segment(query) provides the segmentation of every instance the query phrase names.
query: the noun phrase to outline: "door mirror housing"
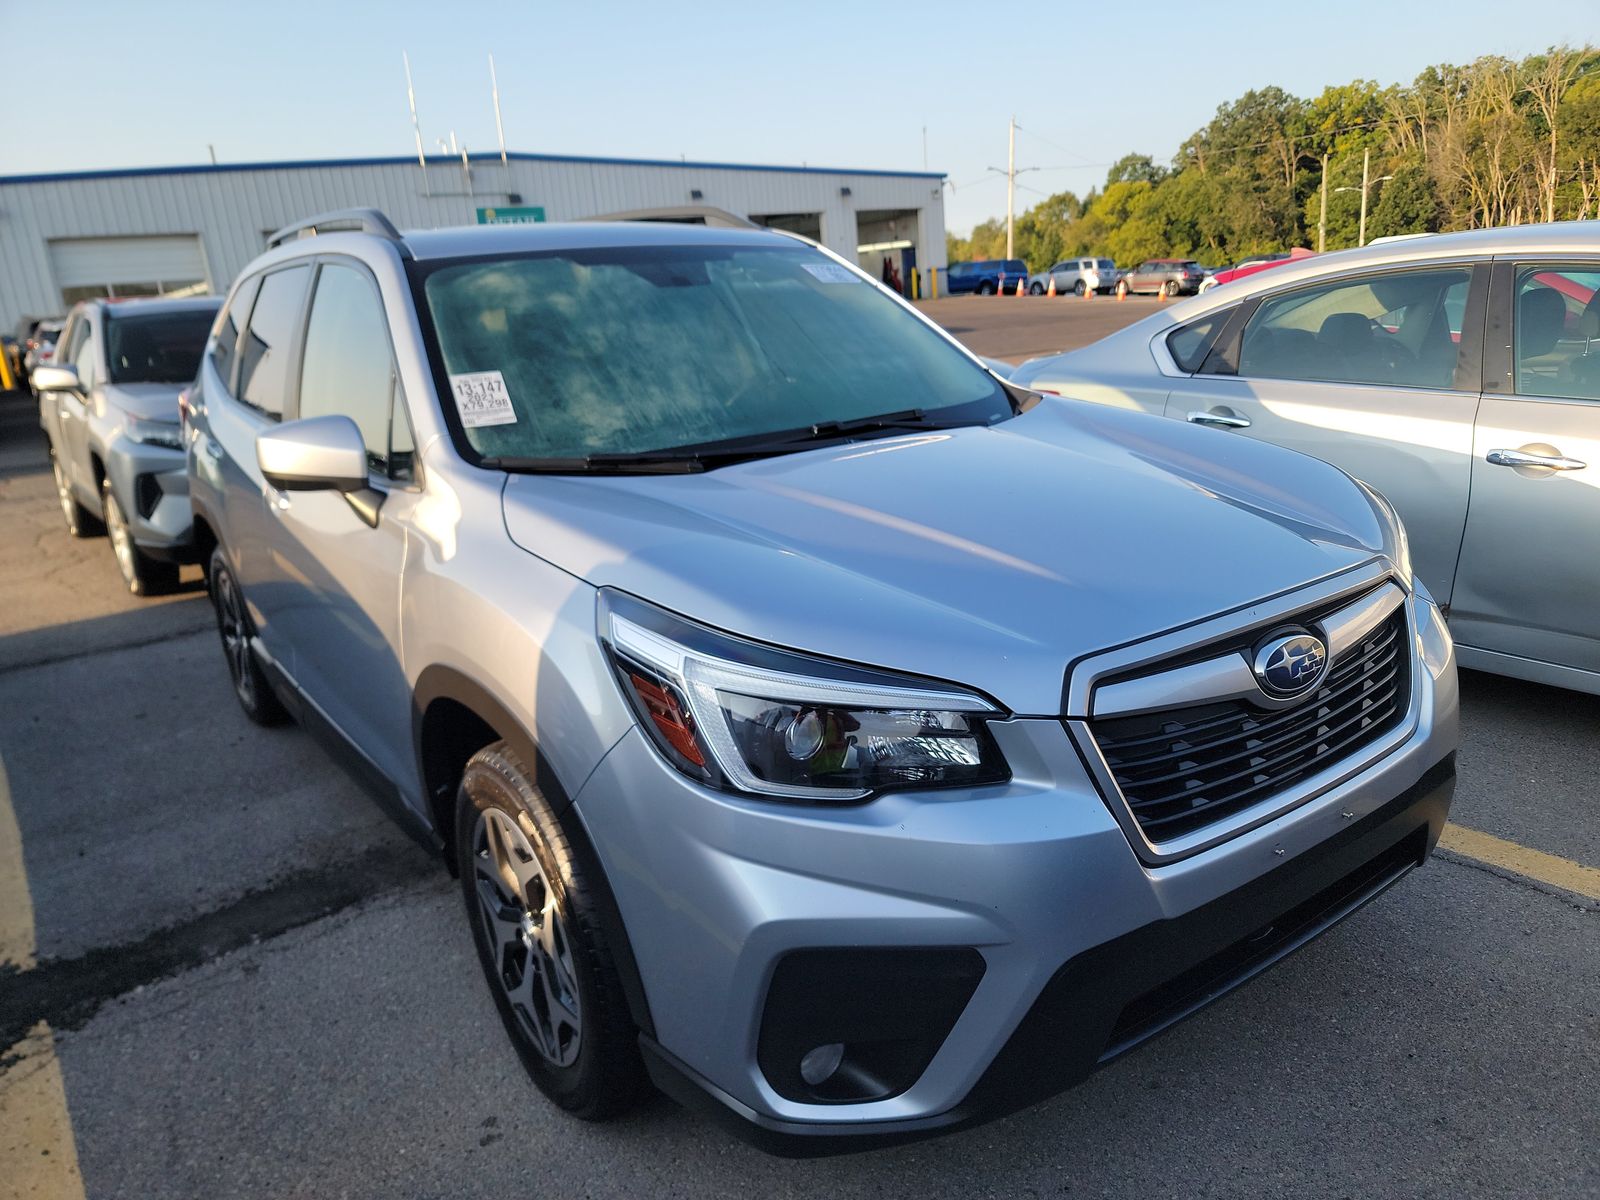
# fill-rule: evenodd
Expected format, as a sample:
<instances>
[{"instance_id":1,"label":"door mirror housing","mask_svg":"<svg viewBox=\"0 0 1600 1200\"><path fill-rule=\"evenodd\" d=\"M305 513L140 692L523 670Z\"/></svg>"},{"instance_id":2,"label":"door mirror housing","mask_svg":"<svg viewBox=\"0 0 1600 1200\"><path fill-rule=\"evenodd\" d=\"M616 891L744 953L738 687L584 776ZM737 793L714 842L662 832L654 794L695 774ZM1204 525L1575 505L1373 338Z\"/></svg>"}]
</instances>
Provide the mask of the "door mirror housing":
<instances>
[{"instance_id":1,"label":"door mirror housing","mask_svg":"<svg viewBox=\"0 0 1600 1200\"><path fill-rule=\"evenodd\" d=\"M329 415L287 422L258 434L256 438L257 461L263 475L270 484L284 491L332 490L348 493L364 490L369 485L366 447L357 424L347 416Z\"/></svg>"},{"instance_id":2,"label":"door mirror housing","mask_svg":"<svg viewBox=\"0 0 1600 1200\"><path fill-rule=\"evenodd\" d=\"M33 370L30 377L33 388L39 392L80 390L81 385L76 369L72 366L38 365Z\"/></svg>"}]
</instances>

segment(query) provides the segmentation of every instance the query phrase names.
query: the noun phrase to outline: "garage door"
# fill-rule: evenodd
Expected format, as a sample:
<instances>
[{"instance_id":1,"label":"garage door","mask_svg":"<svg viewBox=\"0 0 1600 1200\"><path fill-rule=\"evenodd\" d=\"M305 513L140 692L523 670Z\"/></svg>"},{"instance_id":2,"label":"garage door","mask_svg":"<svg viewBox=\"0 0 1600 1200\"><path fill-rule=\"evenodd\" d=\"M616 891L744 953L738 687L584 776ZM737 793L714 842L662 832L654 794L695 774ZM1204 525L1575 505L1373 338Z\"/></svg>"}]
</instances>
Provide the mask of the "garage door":
<instances>
[{"instance_id":1,"label":"garage door","mask_svg":"<svg viewBox=\"0 0 1600 1200\"><path fill-rule=\"evenodd\" d=\"M92 297L191 294L201 294L210 289L200 242L196 235L169 236L115 237L51 240L50 249L52 267L65 304Z\"/></svg>"}]
</instances>

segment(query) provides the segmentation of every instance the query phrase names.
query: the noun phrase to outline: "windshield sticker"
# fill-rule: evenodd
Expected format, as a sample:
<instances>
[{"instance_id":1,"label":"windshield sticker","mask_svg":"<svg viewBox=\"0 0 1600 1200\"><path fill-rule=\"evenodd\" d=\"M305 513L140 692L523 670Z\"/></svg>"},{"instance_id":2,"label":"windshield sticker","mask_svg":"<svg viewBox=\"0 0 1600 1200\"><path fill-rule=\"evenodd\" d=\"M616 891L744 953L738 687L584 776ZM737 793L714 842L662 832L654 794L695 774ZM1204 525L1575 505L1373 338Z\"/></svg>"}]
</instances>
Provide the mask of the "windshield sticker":
<instances>
[{"instance_id":1,"label":"windshield sticker","mask_svg":"<svg viewBox=\"0 0 1600 1200\"><path fill-rule=\"evenodd\" d=\"M816 278L825 283L857 283L862 282L861 278L842 264L825 262L823 263L804 263L804 268Z\"/></svg>"},{"instance_id":2,"label":"windshield sticker","mask_svg":"<svg viewBox=\"0 0 1600 1200\"><path fill-rule=\"evenodd\" d=\"M464 427L469 428L517 423L518 418L510 400L502 372L496 370L461 374L451 374L449 378L457 409Z\"/></svg>"}]
</instances>

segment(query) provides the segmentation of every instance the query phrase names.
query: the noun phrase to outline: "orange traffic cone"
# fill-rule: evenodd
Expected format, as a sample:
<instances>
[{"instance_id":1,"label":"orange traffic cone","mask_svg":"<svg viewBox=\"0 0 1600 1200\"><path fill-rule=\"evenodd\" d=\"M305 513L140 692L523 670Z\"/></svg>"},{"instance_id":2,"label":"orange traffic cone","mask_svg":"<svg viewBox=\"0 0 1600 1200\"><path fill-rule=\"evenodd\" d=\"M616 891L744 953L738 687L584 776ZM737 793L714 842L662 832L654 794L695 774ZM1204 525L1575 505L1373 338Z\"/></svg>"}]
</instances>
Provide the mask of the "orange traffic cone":
<instances>
[{"instance_id":1,"label":"orange traffic cone","mask_svg":"<svg viewBox=\"0 0 1600 1200\"><path fill-rule=\"evenodd\" d=\"M1166 283L1162 283L1158 293L1158 303L1165 303L1168 298L1168 287Z\"/></svg>"},{"instance_id":2,"label":"orange traffic cone","mask_svg":"<svg viewBox=\"0 0 1600 1200\"><path fill-rule=\"evenodd\" d=\"M997 296L1003 296L1005 293L1005 287L1006 281L1004 273L1000 273L996 293Z\"/></svg>"},{"instance_id":3,"label":"orange traffic cone","mask_svg":"<svg viewBox=\"0 0 1600 1200\"><path fill-rule=\"evenodd\" d=\"M1029 280L1028 276L1024 275L1018 281L1015 294L1020 297L1028 294L1029 284Z\"/></svg>"},{"instance_id":4,"label":"orange traffic cone","mask_svg":"<svg viewBox=\"0 0 1600 1200\"><path fill-rule=\"evenodd\" d=\"M1055 297L1057 293L1056 285L1053 273L1050 277L1047 289L1045 293L1047 297Z\"/></svg>"},{"instance_id":5,"label":"orange traffic cone","mask_svg":"<svg viewBox=\"0 0 1600 1200\"><path fill-rule=\"evenodd\" d=\"M1119 280L1116 289L1116 297L1119 302L1126 301L1128 294L1128 288L1125 280Z\"/></svg>"},{"instance_id":6,"label":"orange traffic cone","mask_svg":"<svg viewBox=\"0 0 1600 1200\"><path fill-rule=\"evenodd\" d=\"M1092 299L1095 293L1094 288L1090 287L1086 280L1083 283L1083 290L1081 298L1086 301Z\"/></svg>"}]
</instances>

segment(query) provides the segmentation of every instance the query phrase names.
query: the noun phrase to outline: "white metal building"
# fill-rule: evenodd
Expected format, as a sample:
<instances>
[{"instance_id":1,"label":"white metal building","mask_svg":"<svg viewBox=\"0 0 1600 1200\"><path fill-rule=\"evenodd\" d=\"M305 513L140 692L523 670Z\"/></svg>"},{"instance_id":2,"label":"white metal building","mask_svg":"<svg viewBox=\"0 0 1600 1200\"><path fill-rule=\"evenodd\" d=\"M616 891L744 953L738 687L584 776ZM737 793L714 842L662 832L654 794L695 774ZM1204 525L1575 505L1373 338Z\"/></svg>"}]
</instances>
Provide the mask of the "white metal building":
<instances>
[{"instance_id":1,"label":"white metal building","mask_svg":"<svg viewBox=\"0 0 1600 1200\"><path fill-rule=\"evenodd\" d=\"M885 259L908 281L912 269L946 266L942 174L689 162L582 158L529 154L476 154L467 159L431 157L425 168L414 158L255 163L0 177L0 329L10 329L21 316L58 314L79 298L223 291L278 227L320 212L354 206L378 207L403 229L440 227L494 220L568 220L645 208L710 206L810 236L880 276Z\"/></svg>"}]
</instances>

